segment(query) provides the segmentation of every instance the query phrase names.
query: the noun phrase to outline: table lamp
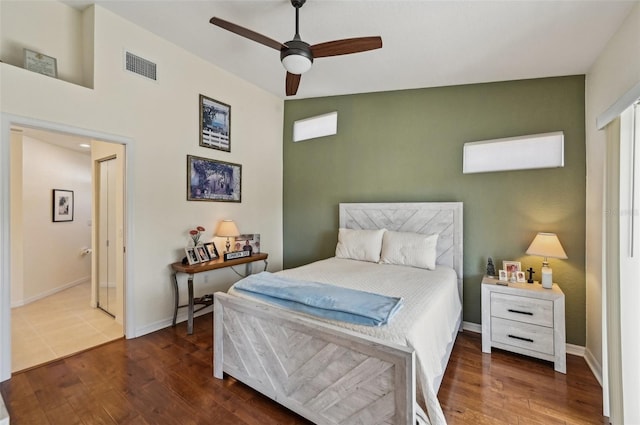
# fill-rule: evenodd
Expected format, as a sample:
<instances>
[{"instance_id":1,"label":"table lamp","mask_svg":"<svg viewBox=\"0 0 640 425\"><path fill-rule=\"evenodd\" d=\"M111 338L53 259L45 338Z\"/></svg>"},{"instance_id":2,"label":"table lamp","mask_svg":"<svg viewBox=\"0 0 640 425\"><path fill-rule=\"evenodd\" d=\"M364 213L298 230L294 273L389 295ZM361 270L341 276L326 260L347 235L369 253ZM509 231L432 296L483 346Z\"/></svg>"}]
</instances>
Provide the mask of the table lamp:
<instances>
[{"instance_id":1,"label":"table lamp","mask_svg":"<svg viewBox=\"0 0 640 425\"><path fill-rule=\"evenodd\" d=\"M530 245L525 254L540 256L544 257L541 273L542 274L541 281L543 287L547 289L551 289L553 284L552 275L552 270L549 266L548 261L548 257L553 258L566 259L568 258L556 234L552 233L547 233L539 232Z\"/></svg>"},{"instance_id":2,"label":"table lamp","mask_svg":"<svg viewBox=\"0 0 640 425\"><path fill-rule=\"evenodd\" d=\"M221 237L226 237L226 252L229 252L230 248L230 237L236 237L240 234L238 229L236 225L233 220L226 219L222 221L218 226L216 233L216 236Z\"/></svg>"}]
</instances>

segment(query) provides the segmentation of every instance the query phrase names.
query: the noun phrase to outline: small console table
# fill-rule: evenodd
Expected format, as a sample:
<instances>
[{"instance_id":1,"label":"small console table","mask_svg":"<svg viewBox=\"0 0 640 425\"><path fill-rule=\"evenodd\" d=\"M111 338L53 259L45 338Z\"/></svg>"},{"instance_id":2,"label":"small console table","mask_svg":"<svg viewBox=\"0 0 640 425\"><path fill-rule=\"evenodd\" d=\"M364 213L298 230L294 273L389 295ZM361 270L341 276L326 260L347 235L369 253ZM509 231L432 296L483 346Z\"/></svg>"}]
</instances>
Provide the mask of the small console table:
<instances>
[{"instance_id":1,"label":"small console table","mask_svg":"<svg viewBox=\"0 0 640 425\"><path fill-rule=\"evenodd\" d=\"M268 253L259 253L247 257L239 258L225 261L221 258L205 262L192 265L187 265L177 262L170 265L173 271L172 279L173 278L175 305L172 325L176 326L177 312L179 308L188 307L188 325L187 334L193 334L193 317L194 313L212 304L214 297L210 294L195 298L193 294L193 279L195 274L213 270L245 264L245 277L252 273L252 263L259 261L264 261L264 269L266 272ZM188 275L187 283L188 285L188 300L187 304L180 305L179 299L178 282L177 277L178 273L184 273ZM193 310L195 305L202 305L197 310Z\"/></svg>"}]
</instances>

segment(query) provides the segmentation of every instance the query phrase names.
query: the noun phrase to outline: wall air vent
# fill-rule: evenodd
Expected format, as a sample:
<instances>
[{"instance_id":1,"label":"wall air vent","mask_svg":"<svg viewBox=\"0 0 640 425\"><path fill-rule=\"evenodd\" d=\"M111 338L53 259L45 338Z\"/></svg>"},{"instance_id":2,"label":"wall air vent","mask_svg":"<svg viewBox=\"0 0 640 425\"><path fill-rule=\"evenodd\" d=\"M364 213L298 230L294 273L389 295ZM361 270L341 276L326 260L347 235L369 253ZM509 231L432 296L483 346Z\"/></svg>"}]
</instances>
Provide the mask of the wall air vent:
<instances>
[{"instance_id":1,"label":"wall air vent","mask_svg":"<svg viewBox=\"0 0 640 425\"><path fill-rule=\"evenodd\" d=\"M157 82L157 65L152 62L125 50L125 69L129 71Z\"/></svg>"}]
</instances>

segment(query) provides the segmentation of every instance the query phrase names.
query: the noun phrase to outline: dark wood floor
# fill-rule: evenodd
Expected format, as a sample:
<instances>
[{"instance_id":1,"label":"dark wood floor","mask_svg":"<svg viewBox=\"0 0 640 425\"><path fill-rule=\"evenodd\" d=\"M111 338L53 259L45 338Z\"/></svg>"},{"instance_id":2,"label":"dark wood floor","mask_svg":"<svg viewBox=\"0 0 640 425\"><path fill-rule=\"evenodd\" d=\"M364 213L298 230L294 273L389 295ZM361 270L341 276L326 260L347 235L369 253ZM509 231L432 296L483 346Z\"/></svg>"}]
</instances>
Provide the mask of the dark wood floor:
<instances>
[{"instance_id":1,"label":"dark wood floor","mask_svg":"<svg viewBox=\"0 0 640 425\"><path fill-rule=\"evenodd\" d=\"M13 375L12 379L0 384L0 389L10 414L11 425L32 424L42 425L53 424L171 424L262 425L308 424L310 423L231 378L221 381L212 377L212 318L210 314L195 319L194 334L187 337L185 323L132 340L119 340L52 363ZM499 351L482 355L480 336L473 333L465 332L458 337L439 395L449 425L466 424L607 424L606 418L602 417L601 389L582 358L568 355L566 375L555 373L550 363Z\"/></svg>"}]
</instances>

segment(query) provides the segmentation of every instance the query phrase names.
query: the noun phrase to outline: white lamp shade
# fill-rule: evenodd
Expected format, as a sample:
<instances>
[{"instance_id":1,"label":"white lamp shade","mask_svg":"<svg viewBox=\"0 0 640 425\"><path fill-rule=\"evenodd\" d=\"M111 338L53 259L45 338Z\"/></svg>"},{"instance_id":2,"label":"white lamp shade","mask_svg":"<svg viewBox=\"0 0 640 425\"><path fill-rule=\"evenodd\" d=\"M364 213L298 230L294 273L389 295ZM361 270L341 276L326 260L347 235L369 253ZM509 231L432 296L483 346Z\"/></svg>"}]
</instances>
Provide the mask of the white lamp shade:
<instances>
[{"instance_id":1,"label":"white lamp shade","mask_svg":"<svg viewBox=\"0 0 640 425\"><path fill-rule=\"evenodd\" d=\"M525 254L539 256L547 258L553 258L566 259L568 258L556 234L552 233L541 233L543 232L537 234L527 250Z\"/></svg>"},{"instance_id":2,"label":"white lamp shade","mask_svg":"<svg viewBox=\"0 0 640 425\"><path fill-rule=\"evenodd\" d=\"M300 75L306 72L310 69L312 65L312 61L308 58L302 55L296 54L291 54L282 58L282 63L284 67L289 73L293 74Z\"/></svg>"},{"instance_id":3,"label":"white lamp shade","mask_svg":"<svg viewBox=\"0 0 640 425\"><path fill-rule=\"evenodd\" d=\"M223 237L237 237L240 233L236 225L233 220L224 220L219 223L216 233L216 236Z\"/></svg>"}]
</instances>

